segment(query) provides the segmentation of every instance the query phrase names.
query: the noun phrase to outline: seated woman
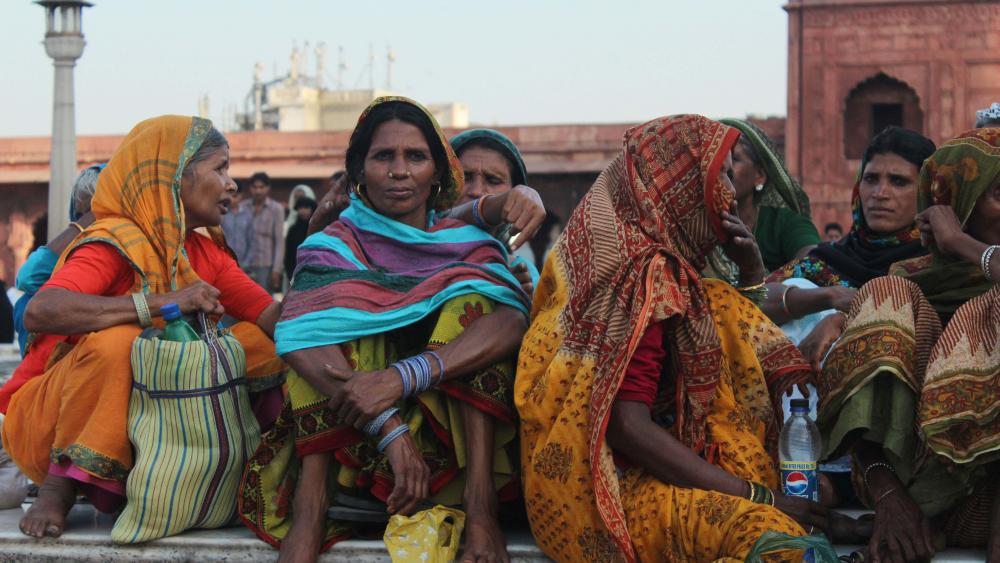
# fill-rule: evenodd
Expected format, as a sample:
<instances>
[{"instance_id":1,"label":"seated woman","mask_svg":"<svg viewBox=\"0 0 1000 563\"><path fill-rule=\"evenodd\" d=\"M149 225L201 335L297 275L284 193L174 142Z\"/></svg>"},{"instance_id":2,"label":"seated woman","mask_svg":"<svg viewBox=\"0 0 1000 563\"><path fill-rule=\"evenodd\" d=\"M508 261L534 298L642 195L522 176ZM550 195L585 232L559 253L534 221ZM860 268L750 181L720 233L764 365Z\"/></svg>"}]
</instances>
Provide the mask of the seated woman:
<instances>
[{"instance_id":1,"label":"seated woman","mask_svg":"<svg viewBox=\"0 0 1000 563\"><path fill-rule=\"evenodd\" d=\"M527 507L534 537L548 556L559 561L611 561L621 556L630 561L742 560L767 529L798 536L827 527L826 509L814 502L781 495L775 455L780 425L778 395L812 375L793 345L736 288L716 280L702 280L698 274L711 250L721 243L739 264L747 253L757 253L750 231L730 209L734 196L731 152L740 132L701 116L659 118L626 132L623 152L608 166L577 208L546 263L536 294L533 318L520 353L515 399L521 419L521 456Z\"/></svg>"},{"instance_id":2,"label":"seated woman","mask_svg":"<svg viewBox=\"0 0 1000 563\"><path fill-rule=\"evenodd\" d=\"M514 143L507 137L498 131L490 129L473 129L462 132L451 139L450 143L462 165L466 187L459 204L469 204L478 199L484 198L482 205L489 205L491 197L509 193L516 187L527 187L527 172L522 156ZM530 264L534 264L534 256L530 245L523 244L524 236L513 238L511 234L525 230L516 224L484 225L479 226L489 230L504 243L509 243L515 249L514 254Z\"/></svg>"},{"instance_id":3,"label":"seated woman","mask_svg":"<svg viewBox=\"0 0 1000 563\"><path fill-rule=\"evenodd\" d=\"M527 325L528 298L508 269L505 247L484 231L463 222L437 216L462 196L463 170L432 116L418 103L397 96L376 99L361 116L349 143L345 162L353 186L350 205L331 226L309 237L299 249L299 263L276 330L277 349L291 366L286 409L248 466L241 493L240 512L244 522L266 541L281 548L281 561L311 561L323 550L353 533L345 523L326 519L333 497L376 500L386 503L389 513L409 514L424 501L463 507L467 514L465 560L509 560L497 519L497 502L518 495L513 400L513 360Z\"/></svg>"},{"instance_id":4,"label":"seated woman","mask_svg":"<svg viewBox=\"0 0 1000 563\"><path fill-rule=\"evenodd\" d=\"M921 165L935 150L934 143L916 132L898 127L888 127L872 139L863 156L859 176L852 193L853 223L850 233L838 242L821 244L802 259L787 264L768 278L768 301L762 308L771 319L782 325L817 370L833 342L843 333L846 312L857 288L872 279L886 274L891 263L924 255L915 224L917 184ZM836 309L834 315L823 312Z\"/></svg>"},{"instance_id":5,"label":"seated woman","mask_svg":"<svg viewBox=\"0 0 1000 563\"><path fill-rule=\"evenodd\" d=\"M507 137L496 131L485 129L474 129L456 135L451 142L452 148L458 155L463 168L466 188L456 206L447 212L446 216L479 226L493 234L512 251L511 270L529 295L533 292L533 284L539 277L533 261L533 254L529 245L547 218L538 192L525 185L527 178L523 161L517 148ZM309 225L309 235L318 232L334 221L349 203L346 194L347 175L337 178L335 174L330 183L330 188L319 203Z\"/></svg>"},{"instance_id":6,"label":"seated woman","mask_svg":"<svg viewBox=\"0 0 1000 563\"><path fill-rule=\"evenodd\" d=\"M820 237L811 219L808 196L797 182L789 175L782 159L770 138L759 128L748 121L737 119L724 119L720 122L740 130L740 139L733 151L733 184L739 217L754 234L766 271L771 271L789 262L803 257L820 242ZM738 267L718 248L710 257L706 277L715 277L735 284L739 278Z\"/></svg>"},{"instance_id":7,"label":"seated woman","mask_svg":"<svg viewBox=\"0 0 1000 563\"><path fill-rule=\"evenodd\" d=\"M125 480L134 460L126 426L132 376L129 357L133 341L167 303L177 303L183 312L227 313L243 321L232 328L247 352L248 377L275 382L283 369L270 340L280 307L242 272L228 252L219 226L236 186L228 174L229 152L227 140L205 119L167 115L142 122L127 135L100 176L91 207L97 220L80 233L61 257L51 278L28 304L24 324L36 335L23 362L0 392L0 408L6 415L2 430L3 446L22 471L40 486L38 497L21 521L21 531L34 537L59 536L78 492L85 494L102 511L114 511L124 502ZM206 227L208 236L193 230Z\"/></svg>"},{"instance_id":8,"label":"seated woman","mask_svg":"<svg viewBox=\"0 0 1000 563\"><path fill-rule=\"evenodd\" d=\"M23 318L27 305L41 287L50 277L60 255L79 233L93 222L94 217L90 210L92 197L96 189L97 180L100 172L106 165L97 163L83 170L74 183L70 198L70 225L52 240L32 252L18 271L15 284L23 293L15 305L13 313L15 330L18 334L18 344L22 358L27 350L28 335L23 322Z\"/></svg>"},{"instance_id":9,"label":"seated woman","mask_svg":"<svg viewBox=\"0 0 1000 563\"><path fill-rule=\"evenodd\" d=\"M1000 474L996 463L1000 442L1000 291L995 284L1000 272L1000 174L1000 129L977 129L945 143L922 166L918 188L921 213L916 217L920 235L933 253L893 265L890 276L876 278L861 287L849 310L846 333L831 351L818 382L822 399L818 418L827 454L853 453L855 485L861 498L875 510L874 527L864 560L924 561L942 546L989 547L989 562L1000 561Z\"/></svg>"}]
</instances>

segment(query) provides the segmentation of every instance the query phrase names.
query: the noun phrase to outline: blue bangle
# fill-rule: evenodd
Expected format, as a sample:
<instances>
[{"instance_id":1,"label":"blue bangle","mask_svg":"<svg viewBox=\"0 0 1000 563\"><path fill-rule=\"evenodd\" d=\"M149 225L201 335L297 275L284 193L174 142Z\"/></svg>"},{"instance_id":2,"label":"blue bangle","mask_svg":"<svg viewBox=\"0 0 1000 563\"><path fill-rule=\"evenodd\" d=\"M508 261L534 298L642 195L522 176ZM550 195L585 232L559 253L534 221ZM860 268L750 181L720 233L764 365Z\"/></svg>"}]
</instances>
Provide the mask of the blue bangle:
<instances>
[{"instance_id":1,"label":"blue bangle","mask_svg":"<svg viewBox=\"0 0 1000 563\"><path fill-rule=\"evenodd\" d=\"M405 433L409 431L408 425L404 423L396 427L381 439L377 447L378 451L381 453L394 441Z\"/></svg>"},{"instance_id":2,"label":"blue bangle","mask_svg":"<svg viewBox=\"0 0 1000 563\"><path fill-rule=\"evenodd\" d=\"M445 372L445 366L442 358L438 355L436 351L428 351L424 353L426 353L435 359L439 367L439 375L436 384L439 384L443 379Z\"/></svg>"},{"instance_id":3,"label":"blue bangle","mask_svg":"<svg viewBox=\"0 0 1000 563\"><path fill-rule=\"evenodd\" d=\"M395 362L392 366L399 372L403 388L402 397L404 400L410 396L411 386L411 382L407 366L401 362Z\"/></svg>"},{"instance_id":4,"label":"blue bangle","mask_svg":"<svg viewBox=\"0 0 1000 563\"><path fill-rule=\"evenodd\" d=\"M473 216L476 226L484 230L489 230L488 226L483 219L480 212L480 202L485 198L481 197L474 200L472 209L473 213Z\"/></svg>"},{"instance_id":5,"label":"blue bangle","mask_svg":"<svg viewBox=\"0 0 1000 563\"><path fill-rule=\"evenodd\" d=\"M422 355L417 355L413 359L417 367L419 367L418 374L417 394L423 393L425 391L430 387L431 381L430 365L428 360Z\"/></svg>"},{"instance_id":6,"label":"blue bangle","mask_svg":"<svg viewBox=\"0 0 1000 563\"><path fill-rule=\"evenodd\" d=\"M370 436L377 436L381 431L381 430L390 417L398 412L398 408L394 407L390 407L384 411L377 417L371 421L365 426L364 431Z\"/></svg>"}]
</instances>

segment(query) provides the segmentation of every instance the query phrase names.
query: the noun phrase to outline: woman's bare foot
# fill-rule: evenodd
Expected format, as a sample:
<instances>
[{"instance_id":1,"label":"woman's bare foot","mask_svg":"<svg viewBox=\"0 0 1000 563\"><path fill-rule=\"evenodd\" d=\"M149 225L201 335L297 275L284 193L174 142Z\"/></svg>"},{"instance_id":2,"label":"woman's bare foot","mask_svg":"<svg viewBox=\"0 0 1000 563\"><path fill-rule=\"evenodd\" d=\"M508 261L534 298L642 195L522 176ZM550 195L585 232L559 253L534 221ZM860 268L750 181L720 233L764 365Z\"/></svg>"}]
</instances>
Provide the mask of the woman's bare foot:
<instances>
[{"instance_id":1,"label":"woman's bare foot","mask_svg":"<svg viewBox=\"0 0 1000 563\"><path fill-rule=\"evenodd\" d=\"M467 516L465 528L465 544L461 563L476 563L483 562L510 563L510 558L506 549L506 542L499 525L495 510L488 508L479 508L467 507L466 512Z\"/></svg>"},{"instance_id":2,"label":"woman's bare foot","mask_svg":"<svg viewBox=\"0 0 1000 563\"><path fill-rule=\"evenodd\" d=\"M66 515L75 503L76 499L76 486L70 478L48 475L39 488L37 498L21 520L19 526L21 531L26 535L37 538L41 538L46 536L57 537L63 533L66 525Z\"/></svg>"},{"instance_id":3,"label":"woman's bare foot","mask_svg":"<svg viewBox=\"0 0 1000 563\"><path fill-rule=\"evenodd\" d=\"M279 554L278 563L315 563L318 559L324 534L325 513L321 512L317 514L305 514L301 511L296 511L289 532L282 541Z\"/></svg>"},{"instance_id":4,"label":"woman's bare foot","mask_svg":"<svg viewBox=\"0 0 1000 563\"><path fill-rule=\"evenodd\" d=\"M836 512L830 511L830 537L834 543L853 544L866 544L871 537L873 530L873 517L869 514L856 519L850 517Z\"/></svg>"}]
</instances>

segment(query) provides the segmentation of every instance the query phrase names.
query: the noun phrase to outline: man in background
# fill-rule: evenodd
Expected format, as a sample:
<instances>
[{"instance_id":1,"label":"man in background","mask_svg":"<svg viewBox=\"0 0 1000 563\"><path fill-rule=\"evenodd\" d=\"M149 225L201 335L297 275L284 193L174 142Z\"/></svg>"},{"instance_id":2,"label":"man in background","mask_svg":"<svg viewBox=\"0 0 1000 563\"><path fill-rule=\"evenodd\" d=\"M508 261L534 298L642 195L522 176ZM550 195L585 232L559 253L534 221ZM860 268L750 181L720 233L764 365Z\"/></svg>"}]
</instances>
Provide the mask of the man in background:
<instances>
[{"instance_id":1,"label":"man in background","mask_svg":"<svg viewBox=\"0 0 1000 563\"><path fill-rule=\"evenodd\" d=\"M227 243L236 255L237 263L244 269L250 266L256 249L256 235L254 227L254 216L250 209L240 205L245 198L247 190L245 183L237 182L237 191L233 198L229 213L223 216L221 225L225 234Z\"/></svg>"},{"instance_id":2,"label":"man in background","mask_svg":"<svg viewBox=\"0 0 1000 563\"><path fill-rule=\"evenodd\" d=\"M825 225L824 230L824 241L829 242L835 242L843 238L843 227L839 223L833 222Z\"/></svg>"},{"instance_id":3,"label":"man in background","mask_svg":"<svg viewBox=\"0 0 1000 563\"><path fill-rule=\"evenodd\" d=\"M258 284L270 292L277 292L281 290L284 249L284 209L279 203L270 198L271 180L265 172L257 172L252 175L249 182L250 199L240 202L239 209L248 211L252 214L255 237L255 249L248 265L242 265L245 272Z\"/></svg>"}]
</instances>

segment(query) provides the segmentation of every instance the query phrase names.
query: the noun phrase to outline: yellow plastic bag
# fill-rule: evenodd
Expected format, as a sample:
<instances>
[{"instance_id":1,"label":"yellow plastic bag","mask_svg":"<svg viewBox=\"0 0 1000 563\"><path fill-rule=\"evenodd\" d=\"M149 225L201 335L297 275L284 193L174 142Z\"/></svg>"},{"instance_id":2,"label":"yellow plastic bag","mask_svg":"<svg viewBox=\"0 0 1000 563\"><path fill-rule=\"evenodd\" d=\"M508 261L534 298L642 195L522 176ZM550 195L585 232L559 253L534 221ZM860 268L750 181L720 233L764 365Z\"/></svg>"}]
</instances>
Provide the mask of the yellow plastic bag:
<instances>
[{"instance_id":1,"label":"yellow plastic bag","mask_svg":"<svg viewBox=\"0 0 1000 563\"><path fill-rule=\"evenodd\" d=\"M431 509L420 511L409 517L398 515L391 516L384 535L384 539L393 563L447 563L454 560L458 551L465 520L465 513L459 510L439 505Z\"/></svg>"}]
</instances>

